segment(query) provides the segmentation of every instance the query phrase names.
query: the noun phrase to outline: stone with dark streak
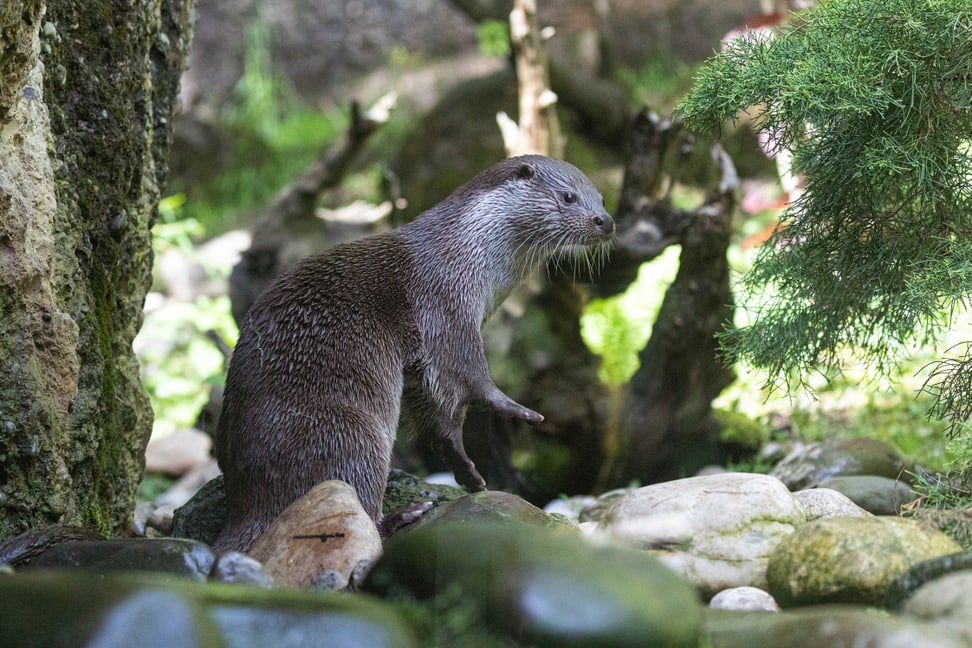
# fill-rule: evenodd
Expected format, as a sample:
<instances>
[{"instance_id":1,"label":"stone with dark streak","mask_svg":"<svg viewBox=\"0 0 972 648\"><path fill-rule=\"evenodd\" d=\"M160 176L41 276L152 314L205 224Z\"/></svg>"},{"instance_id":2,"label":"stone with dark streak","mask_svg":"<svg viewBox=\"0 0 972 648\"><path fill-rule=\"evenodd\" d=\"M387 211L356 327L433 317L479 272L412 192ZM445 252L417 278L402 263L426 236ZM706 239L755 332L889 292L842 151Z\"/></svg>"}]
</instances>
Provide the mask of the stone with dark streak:
<instances>
[{"instance_id":1,"label":"stone with dark streak","mask_svg":"<svg viewBox=\"0 0 972 648\"><path fill-rule=\"evenodd\" d=\"M264 564L265 571L277 586L302 589L329 590L355 589L382 553L382 542L374 523L362 507L352 487L340 480L330 480L315 486L311 491L288 507L255 542L248 555Z\"/></svg>"}]
</instances>

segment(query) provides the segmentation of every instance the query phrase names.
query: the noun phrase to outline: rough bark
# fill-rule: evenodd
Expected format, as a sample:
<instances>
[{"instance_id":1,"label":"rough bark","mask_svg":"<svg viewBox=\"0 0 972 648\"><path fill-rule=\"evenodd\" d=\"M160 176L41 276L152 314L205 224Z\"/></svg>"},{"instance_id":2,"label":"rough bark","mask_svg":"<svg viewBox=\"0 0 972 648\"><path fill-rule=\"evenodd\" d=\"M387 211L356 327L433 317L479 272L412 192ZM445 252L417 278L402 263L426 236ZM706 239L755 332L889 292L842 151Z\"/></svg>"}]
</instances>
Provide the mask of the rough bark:
<instances>
[{"instance_id":1,"label":"rough bark","mask_svg":"<svg viewBox=\"0 0 972 648\"><path fill-rule=\"evenodd\" d=\"M0 52L0 190L0 539L48 523L72 524L113 535L128 530L153 415L141 385L131 343L139 325L144 297L151 280L150 230L164 181L178 86L190 39L194 0L159 0L137 3L114 0L62 0L47 7L41 1L13 1L0 9L0 28L5 46Z\"/></svg>"},{"instance_id":2,"label":"rough bark","mask_svg":"<svg viewBox=\"0 0 972 648\"><path fill-rule=\"evenodd\" d=\"M641 264L657 257L669 246L679 243L695 214L694 210L680 209L671 204L669 197L681 160L677 158L690 147L689 138L678 123L644 109L632 121L627 143L629 150L616 218L619 239L608 264L599 275L596 287L599 296L606 297L623 292L636 278Z\"/></svg>"}]
</instances>

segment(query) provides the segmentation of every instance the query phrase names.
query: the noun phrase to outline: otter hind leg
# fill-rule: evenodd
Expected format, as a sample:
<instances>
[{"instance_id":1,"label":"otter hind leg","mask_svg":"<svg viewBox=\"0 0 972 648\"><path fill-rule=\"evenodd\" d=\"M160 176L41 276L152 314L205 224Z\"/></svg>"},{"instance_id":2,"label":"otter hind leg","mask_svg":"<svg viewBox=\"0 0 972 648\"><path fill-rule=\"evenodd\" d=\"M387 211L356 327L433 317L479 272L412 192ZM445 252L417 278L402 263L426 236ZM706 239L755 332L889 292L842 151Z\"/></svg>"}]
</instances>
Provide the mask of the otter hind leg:
<instances>
[{"instance_id":1,"label":"otter hind leg","mask_svg":"<svg viewBox=\"0 0 972 648\"><path fill-rule=\"evenodd\" d=\"M395 407L384 420L344 405L323 405L312 410L305 408L300 411L274 412L273 416L252 418L246 432L239 436L251 442L234 444L239 451L224 468L228 520L215 545L218 550L234 549L245 552L285 508L323 481L339 479L354 487L364 511L377 523L381 516L381 506L389 469L395 428L389 421L397 421L399 408ZM259 425L261 419L273 423Z\"/></svg>"},{"instance_id":2,"label":"otter hind leg","mask_svg":"<svg viewBox=\"0 0 972 648\"><path fill-rule=\"evenodd\" d=\"M228 520L213 545L213 550L217 553L228 551L237 551L245 553L249 551L255 541L268 529L273 518L265 519L242 518L233 520Z\"/></svg>"},{"instance_id":3,"label":"otter hind leg","mask_svg":"<svg viewBox=\"0 0 972 648\"><path fill-rule=\"evenodd\" d=\"M451 417L433 402L418 381L409 381L404 391L402 404L414 426L417 437L440 457L453 474L457 482L471 492L486 490L485 481L464 449L462 427L465 417L465 407L461 408Z\"/></svg>"},{"instance_id":4,"label":"otter hind leg","mask_svg":"<svg viewBox=\"0 0 972 648\"><path fill-rule=\"evenodd\" d=\"M311 443L301 454L301 466L294 472L305 477L299 487L305 493L316 484L329 480L340 479L353 487L364 510L376 523L381 517L384 492L387 482L398 418L398 407L390 408L387 416L379 417L344 404L331 404L319 411L315 418L319 422L307 436Z\"/></svg>"}]
</instances>

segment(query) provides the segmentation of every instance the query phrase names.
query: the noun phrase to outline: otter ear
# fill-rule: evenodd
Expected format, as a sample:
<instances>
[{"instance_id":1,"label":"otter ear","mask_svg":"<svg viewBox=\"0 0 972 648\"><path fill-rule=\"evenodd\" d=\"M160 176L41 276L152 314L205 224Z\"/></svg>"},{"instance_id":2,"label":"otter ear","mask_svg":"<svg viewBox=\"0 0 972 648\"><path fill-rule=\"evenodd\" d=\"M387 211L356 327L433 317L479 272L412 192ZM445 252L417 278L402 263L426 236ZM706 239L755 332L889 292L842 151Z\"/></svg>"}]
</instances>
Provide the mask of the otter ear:
<instances>
[{"instance_id":1,"label":"otter ear","mask_svg":"<svg viewBox=\"0 0 972 648\"><path fill-rule=\"evenodd\" d=\"M535 174L535 170L530 164L526 162L522 162L515 170L515 177L522 180L532 178Z\"/></svg>"}]
</instances>

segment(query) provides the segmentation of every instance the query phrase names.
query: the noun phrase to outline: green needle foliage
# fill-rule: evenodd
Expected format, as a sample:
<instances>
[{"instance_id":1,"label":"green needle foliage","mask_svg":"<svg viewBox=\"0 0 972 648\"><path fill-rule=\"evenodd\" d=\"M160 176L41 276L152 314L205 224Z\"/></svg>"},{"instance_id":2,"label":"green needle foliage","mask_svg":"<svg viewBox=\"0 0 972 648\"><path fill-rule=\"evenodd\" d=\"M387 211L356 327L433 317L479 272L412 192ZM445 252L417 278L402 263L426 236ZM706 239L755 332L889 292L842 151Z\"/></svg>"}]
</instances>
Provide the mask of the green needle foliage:
<instances>
[{"instance_id":1,"label":"green needle foliage","mask_svg":"<svg viewBox=\"0 0 972 648\"><path fill-rule=\"evenodd\" d=\"M745 359L770 373L772 384L789 388L802 386L808 370L838 371L848 350L856 348L880 375L889 375L904 344L939 340L954 307L966 301L972 289L972 0L824 0L814 8L794 16L792 23L771 39L754 34L734 41L701 68L693 87L678 108L690 128L711 133L746 109L774 146L793 152L796 171L804 176L807 188L783 215L779 228L758 253L753 269L741 280L745 303L751 312L751 324L725 333L724 342L729 357ZM967 354L954 363L941 365L928 388L939 396L938 416L957 420L972 412L972 357Z\"/></svg>"}]
</instances>

